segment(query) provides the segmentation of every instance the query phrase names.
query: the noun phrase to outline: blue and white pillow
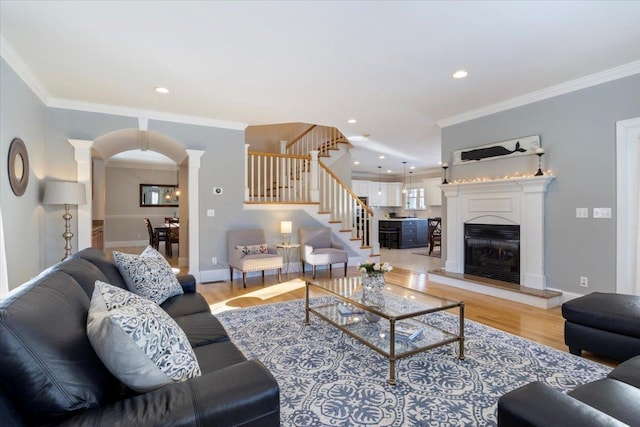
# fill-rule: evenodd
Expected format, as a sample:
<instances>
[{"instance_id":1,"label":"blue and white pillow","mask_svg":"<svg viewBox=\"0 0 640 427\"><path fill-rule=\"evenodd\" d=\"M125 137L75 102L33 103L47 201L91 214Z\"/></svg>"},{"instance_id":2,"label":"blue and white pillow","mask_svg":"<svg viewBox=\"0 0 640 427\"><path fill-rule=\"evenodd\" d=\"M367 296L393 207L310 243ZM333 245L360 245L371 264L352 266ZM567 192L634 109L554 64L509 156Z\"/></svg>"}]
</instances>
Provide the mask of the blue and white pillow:
<instances>
[{"instance_id":1,"label":"blue and white pillow","mask_svg":"<svg viewBox=\"0 0 640 427\"><path fill-rule=\"evenodd\" d=\"M136 294L144 297L158 304L162 303L169 298L174 296L183 294L183 290L167 260L157 251L149 246L139 255L129 254L113 251L114 260L130 291Z\"/></svg>"},{"instance_id":2,"label":"blue and white pillow","mask_svg":"<svg viewBox=\"0 0 640 427\"><path fill-rule=\"evenodd\" d=\"M147 299L120 288L96 280L87 319L87 334L96 353L110 372L124 384L133 390L140 392L150 391L167 384L184 381L202 374L196 357L185 333L173 319L157 305Z\"/></svg>"}]
</instances>

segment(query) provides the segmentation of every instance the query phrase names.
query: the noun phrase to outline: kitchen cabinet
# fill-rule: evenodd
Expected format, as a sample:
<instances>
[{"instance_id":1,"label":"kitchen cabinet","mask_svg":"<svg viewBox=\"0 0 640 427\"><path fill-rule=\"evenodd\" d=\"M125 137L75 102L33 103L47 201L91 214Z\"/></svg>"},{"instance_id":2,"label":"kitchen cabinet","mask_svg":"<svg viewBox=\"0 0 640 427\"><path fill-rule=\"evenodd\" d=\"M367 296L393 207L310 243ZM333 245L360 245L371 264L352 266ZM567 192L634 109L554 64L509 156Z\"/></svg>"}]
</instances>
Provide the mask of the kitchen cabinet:
<instances>
[{"instance_id":1,"label":"kitchen cabinet","mask_svg":"<svg viewBox=\"0 0 640 427\"><path fill-rule=\"evenodd\" d=\"M389 182L383 184L386 184L387 196L387 202L386 206L393 207L401 207L403 202L402 201L402 183L398 182Z\"/></svg>"},{"instance_id":2,"label":"kitchen cabinet","mask_svg":"<svg viewBox=\"0 0 640 427\"><path fill-rule=\"evenodd\" d=\"M428 223L427 219L410 218L405 219L401 219L379 220L379 230L383 231L379 237L379 242L389 242L390 244L384 246L390 246L391 248L402 249L424 247L428 247ZM397 236L388 233L392 230L397 230Z\"/></svg>"},{"instance_id":3,"label":"kitchen cabinet","mask_svg":"<svg viewBox=\"0 0 640 427\"><path fill-rule=\"evenodd\" d=\"M369 181L356 180L352 180L352 190L357 196L362 197L369 197Z\"/></svg>"},{"instance_id":4,"label":"kitchen cabinet","mask_svg":"<svg viewBox=\"0 0 640 427\"><path fill-rule=\"evenodd\" d=\"M96 248L100 250L104 250L104 230L103 221L93 221L92 230L92 247Z\"/></svg>"},{"instance_id":5,"label":"kitchen cabinet","mask_svg":"<svg viewBox=\"0 0 640 427\"><path fill-rule=\"evenodd\" d=\"M352 191L358 196L366 196L368 199L368 205L374 207L402 207L402 183L398 182L378 182L370 181L352 180ZM377 194L380 190L381 194Z\"/></svg>"},{"instance_id":6,"label":"kitchen cabinet","mask_svg":"<svg viewBox=\"0 0 640 427\"><path fill-rule=\"evenodd\" d=\"M425 192L425 199L427 206L442 206L442 191L439 185L441 185L441 178L437 177L438 178L430 178L424 180Z\"/></svg>"}]
</instances>

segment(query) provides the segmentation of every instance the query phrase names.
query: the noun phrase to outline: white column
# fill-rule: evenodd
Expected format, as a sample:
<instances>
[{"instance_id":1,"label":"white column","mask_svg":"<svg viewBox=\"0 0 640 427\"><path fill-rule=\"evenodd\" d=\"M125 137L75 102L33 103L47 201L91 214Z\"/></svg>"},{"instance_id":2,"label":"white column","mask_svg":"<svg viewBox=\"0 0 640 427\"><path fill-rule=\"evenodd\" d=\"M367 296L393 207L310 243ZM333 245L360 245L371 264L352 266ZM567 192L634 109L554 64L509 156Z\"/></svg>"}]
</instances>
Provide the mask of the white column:
<instances>
[{"instance_id":1,"label":"white column","mask_svg":"<svg viewBox=\"0 0 640 427\"><path fill-rule=\"evenodd\" d=\"M440 186L446 198L447 208L445 228L443 230L446 240L447 248L446 252L445 271L453 273L464 273L463 232L463 223L461 209L461 202L458 185L444 184Z\"/></svg>"},{"instance_id":2,"label":"white column","mask_svg":"<svg viewBox=\"0 0 640 427\"><path fill-rule=\"evenodd\" d=\"M521 286L537 289L546 289L546 279L544 265L544 197L547 186L551 179L535 182L528 181L519 183L522 187L521 207L520 236L521 241L520 250L520 282Z\"/></svg>"},{"instance_id":3,"label":"white column","mask_svg":"<svg viewBox=\"0 0 640 427\"><path fill-rule=\"evenodd\" d=\"M195 277L197 282L200 282L199 259L200 254L199 249L199 178L200 160L205 151L187 149L188 163L188 196L189 212L188 216L189 250L189 273Z\"/></svg>"},{"instance_id":4,"label":"white column","mask_svg":"<svg viewBox=\"0 0 640 427\"><path fill-rule=\"evenodd\" d=\"M77 206L77 250L79 251L92 245L92 205L91 188L92 184L91 177L91 151L94 141L68 139L68 143L74 147L74 158L77 164L77 182L85 184L86 198L87 204Z\"/></svg>"},{"instance_id":5,"label":"white column","mask_svg":"<svg viewBox=\"0 0 640 427\"><path fill-rule=\"evenodd\" d=\"M244 166L244 201L247 201L246 202L250 200L250 191L248 185L248 153L250 144L245 144L245 148L244 159L245 159Z\"/></svg>"}]
</instances>

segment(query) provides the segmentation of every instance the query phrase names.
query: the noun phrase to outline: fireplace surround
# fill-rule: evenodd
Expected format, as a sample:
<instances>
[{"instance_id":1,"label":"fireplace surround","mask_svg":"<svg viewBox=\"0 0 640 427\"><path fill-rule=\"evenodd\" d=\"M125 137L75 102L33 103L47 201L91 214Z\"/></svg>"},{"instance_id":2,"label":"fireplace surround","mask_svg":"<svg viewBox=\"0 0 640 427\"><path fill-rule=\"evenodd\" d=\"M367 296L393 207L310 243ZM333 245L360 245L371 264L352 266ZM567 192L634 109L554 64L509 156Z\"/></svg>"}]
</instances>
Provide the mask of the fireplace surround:
<instances>
[{"instance_id":1,"label":"fireplace surround","mask_svg":"<svg viewBox=\"0 0 640 427\"><path fill-rule=\"evenodd\" d=\"M463 183L450 183L441 186L446 199L446 219L444 235L446 255L444 270L449 273L465 274L465 259L464 228L465 224L511 225L519 226L520 240L519 282L521 286L539 290L547 289L544 267L544 197L548 185L555 177L546 175L542 176L502 179Z\"/></svg>"}]
</instances>

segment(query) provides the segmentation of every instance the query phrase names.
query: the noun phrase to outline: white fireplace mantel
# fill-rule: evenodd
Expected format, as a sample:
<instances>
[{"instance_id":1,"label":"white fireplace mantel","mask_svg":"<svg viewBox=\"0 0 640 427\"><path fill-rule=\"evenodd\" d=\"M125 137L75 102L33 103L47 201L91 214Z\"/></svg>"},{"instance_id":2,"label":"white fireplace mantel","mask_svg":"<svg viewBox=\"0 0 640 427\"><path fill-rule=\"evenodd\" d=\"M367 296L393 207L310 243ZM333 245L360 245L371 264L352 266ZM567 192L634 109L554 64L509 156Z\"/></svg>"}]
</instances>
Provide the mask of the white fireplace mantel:
<instances>
[{"instance_id":1,"label":"white fireplace mantel","mask_svg":"<svg viewBox=\"0 0 640 427\"><path fill-rule=\"evenodd\" d=\"M546 288L546 279L544 271L544 197L548 185L555 176L538 176L463 183L449 183L440 186L446 198L446 221L445 225L446 251L445 271L452 273L464 273L464 223L491 224L509 224L520 225L520 286L542 290Z\"/></svg>"}]
</instances>

